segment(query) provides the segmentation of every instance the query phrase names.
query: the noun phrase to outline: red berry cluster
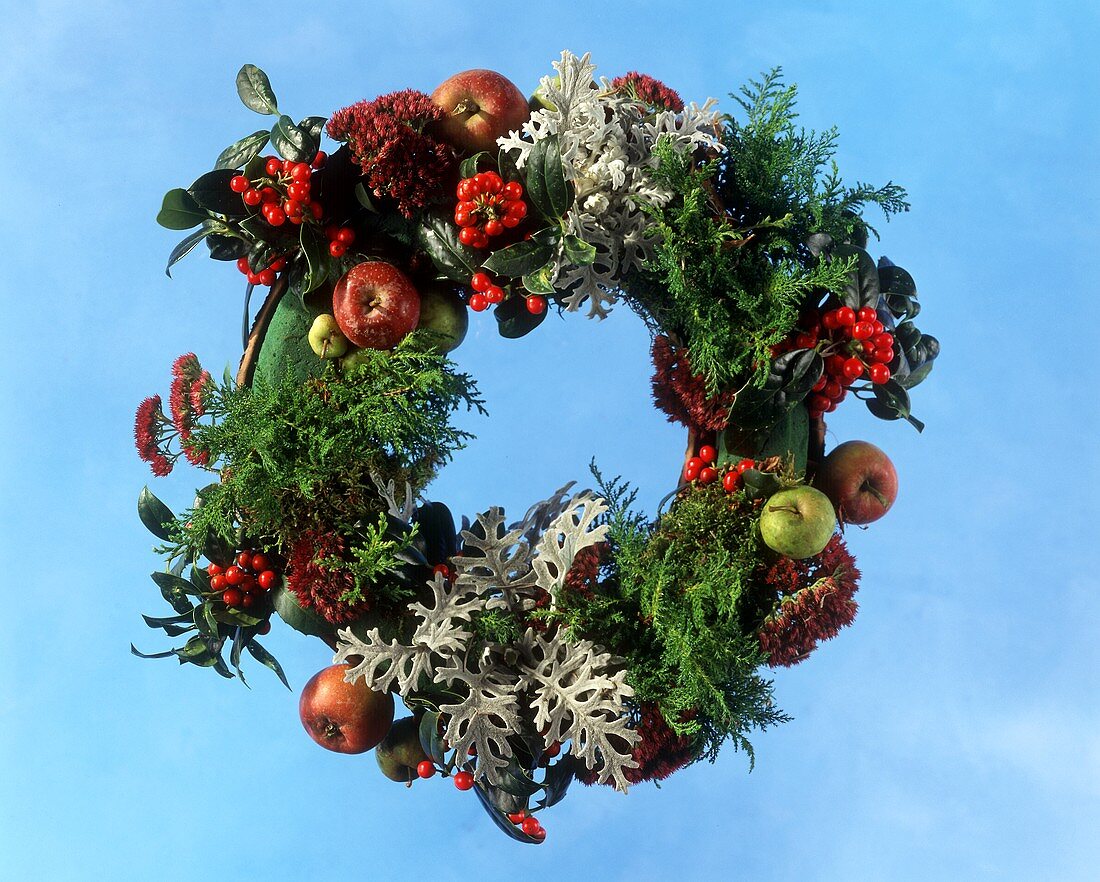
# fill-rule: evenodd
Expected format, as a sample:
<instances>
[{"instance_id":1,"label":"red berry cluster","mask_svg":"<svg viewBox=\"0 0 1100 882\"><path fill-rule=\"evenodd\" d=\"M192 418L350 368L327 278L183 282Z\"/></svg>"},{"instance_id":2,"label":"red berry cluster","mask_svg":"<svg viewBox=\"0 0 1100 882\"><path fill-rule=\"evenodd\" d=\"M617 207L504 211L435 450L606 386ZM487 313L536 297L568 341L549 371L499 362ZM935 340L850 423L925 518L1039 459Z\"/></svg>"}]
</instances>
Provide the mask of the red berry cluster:
<instances>
[{"instance_id":1,"label":"red berry cluster","mask_svg":"<svg viewBox=\"0 0 1100 882\"><path fill-rule=\"evenodd\" d=\"M239 553L234 564L224 568L212 562L208 568L211 589L215 592L221 592L221 599L228 607L248 609L255 605L261 595L275 587L279 578L267 556L254 550L246 550Z\"/></svg>"},{"instance_id":2,"label":"red berry cluster","mask_svg":"<svg viewBox=\"0 0 1100 882\"><path fill-rule=\"evenodd\" d=\"M337 258L342 256L346 253L349 246L355 242L355 234L352 228L345 226L342 227L334 224L331 224L325 227L325 235L329 242L329 251L332 257Z\"/></svg>"},{"instance_id":3,"label":"red berry cluster","mask_svg":"<svg viewBox=\"0 0 1100 882\"><path fill-rule=\"evenodd\" d=\"M507 816L510 822L519 826L522 832L541 843L546 837L546 832L539 821L532 815L528 814L525 809L515 813L509 813Z\"/></svg>"},{"instance_id":4,"label":"red berry cluster","mask_svg":"<svg viewBox=\"0 0 1100 882\"><path fill-rule=\"evenodd\" d=\"M805 316L798 332L776 348L775 354L796 349L816 348L825 360L825 370L806 402L811 416L815 418L832 411L845 398L849 387L865 375L876 385L885 383L892 377L888 365L895 356L894 336L878 318L876 310L868 305L857 310L846 305L820 313L812 312Z\"/></svg>"},{"instance_id":5,"label":"red berry cluster","mask_svg":"<svg viewBox=\"0 0 1100 882\"><path fill-rule=\"evenodd\" d=\"M505 183L499 174L490 171L480 173L462 180L458 185L456 193L458 200L454 216L455 223L460 227L459 240L464 245L480 249L488 248L490 238L499 236L509 229L518 226L527 215L527 207L523 200L523 187L519 182L513 181Z\"/></svg>"},{"instance_id":6,"label":"red berry cluster","mask_svg":"<svg viewBox=\"0 0 1100 882\"><path fill-rule=\"evenodd\" d=\"M453 782L455 787L461 791L468 791L473 787L474 779L471 772L464 770L459 770L453 776ZM428 779L434 776L437 770L435 764L430 760L424 760L419 763L417 767L417 775L423 779Z\"/></svg>"},{"instance_id":7,"label":"red berry cluster","mask_svg":"<svg viewBox=\"0 0 1100 882\"><path fill-rule=\"evenodd\" d=\"M239 271L247 277L249 283L253 285L270 286L274 284L277 273L286 268L286 257L280 257L275 260L266 268L257 272L252 270L246 257L240 257L236 264Z\"/></svg>"},{"instance_id":8,"label":"red berry cluster","mask_svg":"<svg viewBox=\"0 0 1100 882\"><path fill-rule=\"evenodd\" d=\"M490 306L502 302L506 296L504 289L494 282L490 275L482 270L471 276L470 285L474 292L469 297L467 302L470 309L477 312L483 311ZM536 315L543 313L546 308L546 300L542 295L530 294L525 298L525 306L529 313Z\"/></svg>"},{"instance_id":9,"label":"red berry cluster","mask_svg":"<svg viewBox=\"0 0 1100 882\"><path fill-rule=\"evenodd\" d=\"M684 480L689 483L697 482L702 485L707 485L716 481L720 475L716 466L717 450L712 445L704 445L698 449L697 455L690 458L685 467L683 475ZM756 466L755 460L744 458L728 469L722 477L723 489L729 494L741 488L743 472Z\"/></svg>"}]
</instances>

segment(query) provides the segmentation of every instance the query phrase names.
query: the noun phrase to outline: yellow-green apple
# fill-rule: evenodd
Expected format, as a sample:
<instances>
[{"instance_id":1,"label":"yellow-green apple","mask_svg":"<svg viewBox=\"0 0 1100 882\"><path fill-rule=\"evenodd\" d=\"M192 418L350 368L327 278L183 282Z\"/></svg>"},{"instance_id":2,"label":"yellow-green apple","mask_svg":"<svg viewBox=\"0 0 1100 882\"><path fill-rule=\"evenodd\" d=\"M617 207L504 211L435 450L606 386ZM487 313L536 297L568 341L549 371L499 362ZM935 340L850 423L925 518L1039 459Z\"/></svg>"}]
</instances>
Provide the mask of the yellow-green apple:
<instances>
[{"instance_id":1,"label":"yellow-green apple","mask_svg":"<svg viewBox=\"0 0 1100 882\"><path fill-rule=\"evenodd\" d=\"M814 556L823 550L833 535L837 524L836 516L831 502L822 492L812 487L801 485L773 494L764 504L760 518L760 531L765 544L777 553L793 559L802 559Z\"/></svg>"},{"instance_id":2,"label":"yellow-green apple","mask_svg":"<svg viewBox=\"0 0 1100 882\"><path fill-rule=\"evenodd\" d=\"M395 265L382 261L368 261L354 266L336 284L333 294L333 314L343 335L356 347L385 350L393 348L418 325L420 310L420 295L412 283Z\"/></svg>"},{"instance_id":3,"label":"yellow-green apple","mask_svg":"<svg viewBox=\"0 0 1100 882\"><path fill-rule=\"evenodd\" d=\"M829 497L843 522L862 525L878 520L890 509L898 494L898 477L893 463L881 449L866 441L853 440L842 443L826 456L818 470L814 483Z\"/></svg>"},{"instance_id":4,"label":"yellow-green apple","mask_svg":"<svg viewBox=\"0 0 1100 882\"><path fill-rule=\"evenodd\" d=\"M375 754L378 765L383 774L391 780L410 784L417 776L417 767L421 762L431 760L423 749L419 735L419 720L411 715L394 722L389 732L375 750Z\"/></svg>"},{"instance_id":5,"label":"yellow-green apple","mask_svg":"<svg viewBox=\"0 0 1100 882\"><path fill-rule=\"evenodd\" d=\"M437 131L444 140L463 151L473 153L484 150L495 151L496 140L512 131L520 128L529 116L528 101L516 86L504 76L491 70L475 69L455 74L437 87L431 96L431 100L444 111L444 117L436 125Z\"/></svg>"},{"instance_id":6,"label":"yellow-green apple","mask_svg":"<svg viewBox=\"0 0 1100 882\"><path fill-rule=\"evenodd\" d=\"M458 347L463 341L467 333L469 321L467 308L463 300L457 295L452 287L443 284L421 287L421 296L420 317L417 329L429 332L428 344L435 351L441 354L449 353Z\"/></svg>"},{"instance_id":7,"label":"yellow-green apple","mask_svg":"<svg viewBox=\"0 0 1100 882\"><path fill-rule=\"evenodd\" d=\"M350 754L364 753L380 743L391 727L394 710L393 696L387 692L377 692L369 688L362 679L350 683L345 680L347 665L339 664L324 669L313 676L303 689L299 704L299 713L303 725L314 741L331 751Z\"/></svg>"},{"instance_id":8,"label":"yellow-green apple","mask_svg":"<svg viewBox=\"0 0 1100 882\"><path fill-rule=\"evenodd\" d=\"M348 350L348 340L341 331L335 317L327 313L322 313L314 319L307 336L311 348L318 357L324 359L336 359L342 357Z\"/></svg>"}]
</instances>

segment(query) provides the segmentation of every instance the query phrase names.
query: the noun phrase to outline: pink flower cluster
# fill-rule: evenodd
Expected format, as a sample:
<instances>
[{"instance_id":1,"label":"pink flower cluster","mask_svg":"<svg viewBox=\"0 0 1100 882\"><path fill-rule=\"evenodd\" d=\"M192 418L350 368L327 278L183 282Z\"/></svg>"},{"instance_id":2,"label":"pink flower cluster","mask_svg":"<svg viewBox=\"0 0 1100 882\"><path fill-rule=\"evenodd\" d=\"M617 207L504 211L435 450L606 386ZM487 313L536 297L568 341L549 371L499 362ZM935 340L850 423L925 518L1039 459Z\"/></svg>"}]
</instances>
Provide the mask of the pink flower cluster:
<instances>
[{"instance_id":1,"label":"pink flower cluster","mask_svg":"<svg viewBox=\"0 0 1100 882\"><path fill-rule=\"evenodd\" d=\"M197 420L205 414L206 398L213 387L211 375L203 369L193 353L187 353L178 357L172 365L172 381L169 400L170 420L163 414L161 396L155 395L142 401L136 412L134 429L135 443L139 457L150 464L155 476L165 476L171 472L178 455L170 452L169 445L173 437L179 438L181 450L192 464L204 467L210 461L208 452L195 448L190 442Z\"/></svg>"},{"instance_id":2,"label":"pink flower cluster","mask_svg":"<svg viewBox=\"0 0 1100 882\"><path fill-rule=\"evenodd\" d=\"M439 200L452 191L451 180L456 160L454 148L430 135L431 125L442 118L443 112L424 92L408 89L381 96L371 101L363 100L335 112L327 124L327 134L335 140L347 142L357 163L362 167L368 189L376 196L394 199L398 212L409 218L419 209Z\"/></svg>"}]
</instances>

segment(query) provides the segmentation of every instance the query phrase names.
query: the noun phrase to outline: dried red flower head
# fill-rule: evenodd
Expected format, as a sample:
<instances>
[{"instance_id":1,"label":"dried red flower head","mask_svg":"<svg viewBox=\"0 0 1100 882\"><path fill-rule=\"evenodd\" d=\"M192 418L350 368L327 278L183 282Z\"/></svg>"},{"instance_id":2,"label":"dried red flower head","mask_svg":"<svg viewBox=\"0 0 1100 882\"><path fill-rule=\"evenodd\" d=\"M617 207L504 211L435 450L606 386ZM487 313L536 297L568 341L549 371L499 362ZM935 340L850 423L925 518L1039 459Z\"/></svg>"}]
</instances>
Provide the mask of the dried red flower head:
<instances>
[{"instance_id":1,"label":"dried red flower head","mask_svg":"<svg viewBox=\"0 0 1100 882\"><path fill-rule=\"evenodd\" d=\"M602 542L581 549L575 556L572 564L565 577L565 588L569 591L577 593L588 599L593 599L595 590L599 577L599 569L605 554L609 548L608 543Z\"/></svg>"},{"instance_id":2,"label":"dried red flower head","mask_svg":"<svg viewBox=\"0 0 1100 882\"><path fill-rule=\"evenodd\" d=\"M171 369L172 375L176 379L186 380L188 383L192 382L200 376L203 371L195 353L185 353L177 358L174 362Z\"/></svg>"},{"instance_id":3,"label":"dried red flower head","mask_svg":"<svg viewBox=\"0 0 1100 882\"><path fill-rule=\"evenodd\" d=\"M639 763L638 768L624 769L624 774L629 783L637 783L650 780L662 780L694 760L697 754L691 738L675 734L655 704L647 703L640 707L640 717L636 730L641 737L632 752L633 759ZM577 778L587 785L597 782L597 771L581 766L577 772Z\"/></svg>"},{"instance_id":4,"label":"dried red flower head","mask_svg":"<svg viewBox=\"0 0 1100 882\"><path fill-rule=\"evenodd\" d=\"M679 113L684 109L684 102L677 92L653 77L632 70L625 75L614 78L611 82L612 88L636 98L652 109L667 110Z\"/></svg>"},{"instance_id":5,"label":"dried red flower head","mask_svg":"<svg viewBox=\"0 0 1100 882\"><path fill-rule=\"evenodd\" d=\"M758 632L759 644L768 655L770 666L791 666L803 660L823 641L831 638L854 620L858 607L852 596L858 589L860 574L853 557L838 533L818 556L802 560L781 558L764 573L763 582L767 589L774 593L774 609L765 619Z\"/></svg>"},{"instance_id":6,"label":"dried red flower head","mask_svg":"<svg viewBox=\"0 0 1100 882\"><path fill-rule=\"evenodd\" d=\"M213 388L213 382L209 371L203 370L190 386L190 405L195 419L201 418L205 413L206 397Z\"/></svg>"},{"instance_id":7,"label":"dried red flower head","mask_svg":"<svg viewBox=\"0 0 1100 882\"><path fill-rule=\"evenodd\" d=\"M136 412L134 430L135 444L139 458L149 463L155 476L165 476L172 471L172 463L160 449L161 432L167 421L162 411L162 402L159 395L154 395L143 400L139 405Z\"/></svg>"},{"instance_id":8,"label":"dried red flower head","mask_svg":"<svg viewBox=\"0 0 1100 882\"><path fill-rule=\"evenodd\" d=\"M731 391L712 397L708 397L704 380L692 372L686 350L674 347L667 336L660 335L655 338L652 348L652 354L655 370L652 380L652 391L656 406L668 416L669 421L678 422L699 433L708 431L717 432L724 430L728 425L729 415L735 396Z\"/></svg>"},{"instance_id":9,"label":"dried red flower head","mask_svg":"<svg viewBox=\"0 0 1100 882\"><path fill-rule=\"evenodd\" d=\"M303 607L313 609L328 621L338 625L360 618L370 607L369 599L350 604L342 598L355 589L354 579L348 569L325 562L344 560L347 550L344 538L333 533L314 530L305 532L293 545L285 574L287 587L296 597Z\"/></svg>"},{"instance_id":10,"label":"dried red flower head","mask_svg":"<svg viewBox=\"0 0 1100 882\"><path fill-rule=\"evenodd\" d=\"M371 101L361 101L337 111L328 122L326 130L330 138L348 143L354 158L363 170L368 188L377 196L385 196L394 200L400 213L409 218L419 209L445 198L456 160L454 148L430 135L431 124L443 118L443 111L425 93L409 89L381 96Z\"/></svg>"}]
</instances>

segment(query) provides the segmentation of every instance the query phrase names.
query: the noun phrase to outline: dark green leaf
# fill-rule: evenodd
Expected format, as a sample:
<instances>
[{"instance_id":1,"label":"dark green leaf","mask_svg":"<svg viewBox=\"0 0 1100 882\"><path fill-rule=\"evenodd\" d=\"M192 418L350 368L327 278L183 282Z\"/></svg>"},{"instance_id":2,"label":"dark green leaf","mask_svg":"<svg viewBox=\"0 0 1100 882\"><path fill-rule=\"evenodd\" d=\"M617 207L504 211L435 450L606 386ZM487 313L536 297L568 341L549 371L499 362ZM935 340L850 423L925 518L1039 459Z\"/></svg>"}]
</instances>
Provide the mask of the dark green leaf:
<instances>
[{"instance_id":1,"label":"dark green leaf","mask_svg":"<svg viewBox=\"0 0 1100 882\"><path fill-rule=\"evenodd\" d=\"M233 642L231 650L230 663L233 667L237 675L246 686L248 685L240 666L241 653L246 639L242 628L237 627L234 632Z\"/></svg>"},{"instance_id":2,"label":"dark green leaf","mask_svg":"<svg viewBox=\"0 0 1100 882\"><path fill-rule=\"evenodd\" d=\"M524 176L516 164L515 160L510 152L505 150L500 150L498 157L498 169L502 179L506 182L516 181L521 182L524 180Z\"/></svg>"},{"instance_id":3,"label":"dark green leaf","mask_svg":"<svg viewBox=\"0 0 1100 882\"><path fill-rule=\"evenodd\" d=\"M527 161L526 188L528 198L540 213L549 220L555 221L564 215L573 204L573 193L572 186L565 178L557 135L551 135L536 142L529 153Z\"/></svg>"},{"instance_id":4,"label":"dark green leaf","mask_svg":"<svg viewBox=\"0 0 1100 882\"><path fill-rule=\"evenodd\" d=\"M285 159L297 162L311 162L317 152L317 140L307 131L295 125L290 117L283 115L278 120L271 130L271 142L279 154Z\"/></svg>"},{"instance_id":5,"label":"dark green leaf","mask_svg":"<svg viewBox=\"0 0 1100 882\"><path fill-rule=\"evenodd\" d=\"M873 258L863 249L849 244L842 244L834 247L832 254L835 259L845 259L853 257L857 258L857 264L841 297L843 304L856 310L865 306L877 307L880 295L878 269Z\"/></svg>"},{"instance_id":6,"label":"dark green leaf","mask_svg":"<svg viewBox=\"0 0 1100 882\"><path fill-rule=\"evenodd\" d=\"M193 605L187 598L188 594L198 596L194 587L178 576L170 573L154 573L153 578L159 588L163 598L170 604L175 611L181 615L192 611Z\"/></svg>"},{"instance_id":7,"label":"dark green leaf","mask_svg":"<svg viewBox=\"0 0 1100 882\"><path fill-rule=\"evenodd\" d=\"M314 143L319 145L321 136L325 125L327 121L326 117L316 116L310 116L299 121L298 127L307 133L312 139ZM312 161L312 156L309 161Z\"/></svg>"},{"instance_id":8,"label":"dark green leaf","mask_svg":"<svg viewBox=\"0 0 1100 882\"><path fill-rule=\"evenodd\" d=\"M209 229L204 228L190 234L174 247L171 252L165 270L166 274L170 279L170 268L177 262L189 253L198 243L211 234Z\"/></svg>"},{"instance_id":9,"label":"dark green leaf","mask_svg":"<svg viewBox=\"0 0 1100 882\"><path fill-rule=\"evenodd\" d=\"M878 268L880 289L884 293L891 293L913 298L917 298L917 288L911 275L901 267L891 264L884 264L881 260Z\"/></svg>"},{"instance_id":10,"label":"dark green leaf","mask_svg":"<svg viewBox=\"0 0 1100 882\"><path fill-rule=\"evenodd\" d=\"M793 462L795 472L800 475L805 472L809 445L809 415L805 406L797 403L782 420L776 423L754 459L765 459L772 456L779 456L786 462Z\"/></svg>"},{"instance_id":11,"label":"dark green leaf","mask_svg":"<svg viewBox=\"0 0 1100 882\"><path fill-rule=\"evenodd\" d=\"M575 264L581 266L593 264L596 257L596 248L592 245L573 235L566 235L563 241L564 249L566 257Z\"/></svg>"},{"instance_id":12,"label":"dark green leaf","mask_svg":"<svg viewBox=\"0 0 1100 882\"><path fill-rule=\"evenodd\" d=\"M202 592L207 593L211 592L210 579L206 570L196 566L192 566L190 574L190 581L199 588Z\"/></svg>"},{"instance_id":13,"label":"dark green leaf","mask_svg":"<svg viewBox=\"0 0 1100 882\"><path fill-rule=\"evenodd\" d=\"M187 622L193 621L193 611L189 609L188 611L172 617L153 617L145 615L141 616L150 628L162 628Z\"/></svg>"},{"instance_id":14,"label":"dark green leaf","mask_svg":"<svg viewBox=\"0 0 1100 882\"><path fill-rule=\"evenodd\" d=\"M529 333L545 320L547 313L547 309L543 309L542 313L534 314L527 310L525 297L514 295L507 298L495 308L494 314L498 324L498 331L501 336L510 339L518 339Z\"/></svg>"},{"instance_id":15,"label":"dark green leaf","mask_svg":"<svg viewBox=\"0 0 1100 882\"><path fill-rule=\"evenodd\" d=\"M542 785L545 792L543 797L539 801L539 805L548 808L560 802L565 796L570 783L574 780L576 768L576 759L572 754L568 753L561 756L559 760L548 767Z\"/></svg>"},{"instance_id":16,"label":"dark green leaf","mask_svg":"<svg viewBox=\"0 0 1100 882\"><path fill-rule=\"evenodd\" d=\"M169 508L154 495L146 485L139 494L137 507L140 520L153 535L164 541L170 541L171 537L167 525L175 522L175 517Z\"/></svg>"},{"instance_id":17,"label":"dark green leaf","mask_svg":"<svg viewBox=\"0 0 1100 882\"><path fill-rule=\"evenodd\" d=\"M551 280L553 271L553 265L547 265L533 273L523 276L522 281L523 287L528 291L535 294L552 295L556 292Z\"/></svg>"},{"instance_id":18,"label":"dark green leaf","mask_svg":"<svg viewBox=\"0 0 1100 882\"><path fill-rule=\"evenodd\" d=\"M742 480L747 496L751 499L765 499L782 489L782 482L776 474L763 472L753 468L745 471L742 475Z\"/></svg>"},{"instance_id":19,"label":"dark green leaf","mask_svg":"<svg viewBox=\"0 0 1100 882\"><path fill-rule=\"evenodd\" d=\"M281 667L274 657L268 652L254 639L247 644L246 648L251 655L257 660L276 673L280 680L286 688L290 689L289 684Z\"/></svg>"},{"instance_id":20,"label":"dark green leaf","mask_svg":"<svg viewBox=\"0 0 1100 882\"><path fill-rule=\"evenodd\" d=\"M158 224L168 229L179 230L189 229L207 220L209 216L207 212L203 210L188 191L181 188L176 188L168 192L164 197L161 208L156 219Z\"/></svg>"},{"instance_id":21,"label":"dark green leaf","mask_svg":"<svg viewBox=\"0 0 1100 882\"><path fill-rule=\"evenodd\" d=\"M882 384L877 384L872 387L875 397L866 401L868 408L876 417L887 420L905 419L913 425L919 432L923 431L924 425L921 421L911 415L909 394L896 380L892 379Z\"/></svg>"},{"instance_id":22,"label":"dark green leaf","mask_svg":"<svg viewBox=\"0 0 1100 882\"><path fill-rule=\"evenodd\" d=\"M219 653L219 654L215 654L212 665L218 674L227 679L233 679L234 675L229 669Z\"/></svg>"},{"instance_id":23,"label":"dark green leaf","mask_svg":"<svg viewBox=\"0 0 1100 882\"><path fill-rule=\"evenodd\" d=\"M436 763L441 766L445 765L446 757L438 730L438 714L428 710L421 718L419 724L419 738L424 752Z\"/></svg>"},{"instance_id":24,"label":"dark green leaf","mask_svg":"<svg viewBox=\"0 0 1100 882\"><path fill-rule=\"evenodd\" d=\"M446 278L466 284L477 270L480 260L476 252L459 242L458 237L458 228L445 217L433 214L428 216L418 231L419 244L428 255L439 272Z\"/></svg>"},{"instance_id":25,"label":"dark green leaf","mask_svg":"<svg viewBox=\"0 0 1100 882\"><path fill-rule=\"evenodd\" d=\"M209 172L199 177L187 190L201 207L218 214L232 216L246 216L249 210L242 200L241 195L229 189L229 180L237 173L232 169L222 169Z\"/></svg>"},{"instance_id":26,"label":"dark green leaf","mask_svg":"<svg viewBox=\"0 0 1100 882\"><path fill-rule=\"evenodd\" d=\"M174 656L178 653L174 650L172 650L149 654L138 651L135 646L131 642L130 647L130 652L134 655L144 659L150 659L165 658Z\"/></svg>"},{"instance_id":27,"label":"dark green leaf","mask_svg":"<svg viewBox=\"0 0 1100 882\"><path fill-rule=\"evenodd\" d=\"M485 151L480 151L462 161L459 171L460 177L464 179L474 176L478 171L478 166L481 159L490 155Z\"/></svg>"},{"instance_id":28,"label":"dark green leaf","mask_svg":"<svg viewBox=\"0 0 1100 882\"><path fill-rule=\"evenodd\" d=\"M218 634L218 623L213 614L210 603L202 603L195 607L193 614L194 622L199 633L210 638L217 638Z\"/></svg>"},{"instance_id":29,"label":"dark green leaf","mask_svg":"<svg viewBox=\"0 0 1100 882\"><path fill-rule=\"evenodd\" d=\"M262 622L263 618L238 610L233 610L223 607L219 607L214 610L213 615L218 622L231 626L249 628L254 627Z\"/></svg>"},{"instance_id":30,"label":"dark green leaf","mask_svg":"<svg viewBox=\"0 0 1100 882\"><path fill-rule=\"evenodd\" d=\"M301 249L307 265L307 271L302 283L302 293L307 294L320 286L325 280L328 274L329 264L327 253L322 249L319 236L312 225L303 223L300 228L300 239Z\"/></svg>"},{"instance_id":31,"label":"dark green leaf","mask_svg":"<svg viewBox=\"0 0 1100 882\"><path fill-rule=\"evenodd\" d=\"M745 430L763 429L775 425L794 405L803 400L823 373L824 363L820 355L813 349L797 349L779 356L772 365L763 388L750 387L738 393L731 412L733 416L732 422Z\"/></svg>"},{"instance_id":32,"label":"dark green leaf","mask_svg":"<svg viewBox=\"0 0 1100 882\"><path fill-rule=\"evenodd\" d=\"M181 664L190 663L203 667L210 667L216 664L219 655L206 638L198 635L191 638L183 648L174 650L174 654L179 658Z\"/></svg>"},{"instance_id":33,"label":"dark green leaf","mask_svg":"<svg viewBox=\"0 0 1100 882\"><path fill-rule=\"evenodd\" d=\"M237 90L240 97L245 106L258 113L266 115L278 114L277 102L267 75L256 66L249 64L244 64L238 73L236 79Z\"/></svg>"},{"instance_id":34,"label":"dark green leaf","mask_svg":"<svg viewBox=\"0 0 1100 882\"><path fill-rule=\"evenodd\" d=\"M551 246L531 240L519 242L493 253L482 266L493 274L514 278L519 278L535 271L547 264L553 256L553 250Z\"/></svg>"},{"instance_id":35,"label":"dark green leaf","mask_svg":"<svg viewBox=\"0 0 1100 882\"><path fill-rule=\"evenodd\" d=\"M272 592L271 596L275 611L288 625L301 633L311 636L326 638L333 634L333 625L312 610L301 606L294 594L287 589L281 581Z\"/></svg>"},{"instance_id":36,"label":"dark green leaf","mask_svg":"<svg viewBox=\"0 0 1100 882\"><path fill-rule=\"evenodd\" d=\"M201 593L199 589L189 581L171 573L160 571L151 574L151 577L155 583L163 589L168 589L181 592L188 595L199 597Z\"/></svg>"},{"instance_id":37,"label":"dark green leaf","mask_svg":"<svg viewBox=\"0 0 1100 882\"><path fill-rule=\"evenodd\" d=\"M221 261L235 261L247 255L250 246L247 241L239 237L217 234L212 234L205 240L209 251L209 256L213 259Z\"/></svg>"},{"instance_id":38,"label":"dark green leaf","mask_svg":"<svg viewBox=\"0 0 1100 882\"><path fill-rule=\"evenodd\" d=\"M258 273L267 268L273 260L275 256L275 250L273 246L264 240L258 240L250 246L247 257L248 259L249 268L253 273Z\"/></svg>"},{"instance_id":39,"label":"dark green leaf","mask_svg":"<svg viewBox=\"0 0 1100 882\"><path fill-rule=\"evenodd\" d=\"M493 800L488 794L485 785L476 782L474 789L482 806L499 829L511 838L526 844L538 844L535 839L523 833L519 826L511 823L505 814L496 807Z\"/></svg>"},{"instance_id":40,"label":"dark green leaf","mask_svg":"<svg viewBox=\"0 0 1100 882\"><path fill-rule=\"evenodd\" d=\"M270 132L266 130L260 130L237 141L222 151L216 162L215 169L242 169L253 159L259 155L270 139Z\"/></svg>"},{"instance_id":41,"label":"dark green leaf","mask_svg":"<svg viewBox=\"0 0 1100 882\"><path fill-rule=\"evenodd\" d=\"M373 203L365 186L362 182L358 182L354 188L354 194L357 200L362 207L373 213L377 213L378 210Z\"/></svg>"},{"instance_id":42,"label":"dark green leaf","mask_svg":"<svg viewBox=\"0 0 1100 882\"><path fill-rule=\"evenodd\" d=\"M506 793L523 798L527 798L540 790L540 785L536 783L518 763L512 756L507 767L494 773L492 784L497 788Z\"/></svg>"}]
</instances>

